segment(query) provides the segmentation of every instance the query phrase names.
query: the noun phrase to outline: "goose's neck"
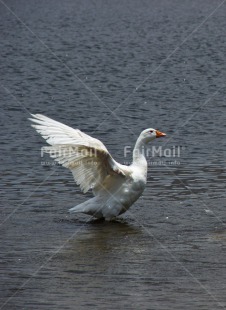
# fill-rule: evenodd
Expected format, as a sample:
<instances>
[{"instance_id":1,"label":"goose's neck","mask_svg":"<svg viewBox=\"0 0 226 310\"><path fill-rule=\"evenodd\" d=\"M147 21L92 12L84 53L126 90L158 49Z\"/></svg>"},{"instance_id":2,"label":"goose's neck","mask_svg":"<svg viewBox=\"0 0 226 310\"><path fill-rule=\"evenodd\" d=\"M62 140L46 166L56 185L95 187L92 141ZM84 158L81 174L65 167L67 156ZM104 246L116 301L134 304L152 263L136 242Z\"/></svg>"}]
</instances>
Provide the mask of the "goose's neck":
<instances>
[{"instance_id":1,"label":"goose's neck","mask_svg":"<svg viewBox=\"0 0 226 310\"><path fill-rule=\"evenodd\" d=\"M133 152L133 164L140 166L145 166L147 169L147 162L145 156L145 152L146 144L144 140L139 137L136 142Z\"/></svg>"}]
</instances>

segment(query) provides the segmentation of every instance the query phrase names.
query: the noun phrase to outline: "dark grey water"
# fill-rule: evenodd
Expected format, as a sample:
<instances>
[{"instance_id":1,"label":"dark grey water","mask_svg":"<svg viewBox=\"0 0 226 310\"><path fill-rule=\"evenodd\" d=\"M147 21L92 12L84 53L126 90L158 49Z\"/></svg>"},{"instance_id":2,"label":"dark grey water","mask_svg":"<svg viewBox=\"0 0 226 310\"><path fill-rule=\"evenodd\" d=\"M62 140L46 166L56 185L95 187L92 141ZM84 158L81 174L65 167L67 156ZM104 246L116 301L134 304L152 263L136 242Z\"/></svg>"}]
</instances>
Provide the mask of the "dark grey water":
<instances>
[{"instance_id":1,"label":"dark grey water","mask_svg":"<svg viewBox=\"0 0 226 310\"><path fill-rule=\"evenodd\" d=\"M214 11L221 2L213 0L187 1L72 1L18 1L8 0L0 3L1 59L1 89L0 93L1 111L0 134L1 162L1 234L0 268L1 274L1 309L200 309L226 309L226 227L225 152L226 114L225 110L226 34L226 3ZM141 130L147 127L157 128L167 133L167 139L153 142L155 146L170 150L175 146L182 146L180 157L159 157L149 158L150 165L147 188L142 198L117 222L109 223L93 222L85 215L71 216L66 212L69 208L87 199L75 185L70 172L60 167L41 165L40 149L44 142L32 128L27 120L28 114L23 107L34 113L42 113L86 132L102 140L116 159L121 163L131 160L129 156L124 158L123 147L132 146ZM113 116L110 111L115 109L119 106Z\"/></svg>"}]
</instances>

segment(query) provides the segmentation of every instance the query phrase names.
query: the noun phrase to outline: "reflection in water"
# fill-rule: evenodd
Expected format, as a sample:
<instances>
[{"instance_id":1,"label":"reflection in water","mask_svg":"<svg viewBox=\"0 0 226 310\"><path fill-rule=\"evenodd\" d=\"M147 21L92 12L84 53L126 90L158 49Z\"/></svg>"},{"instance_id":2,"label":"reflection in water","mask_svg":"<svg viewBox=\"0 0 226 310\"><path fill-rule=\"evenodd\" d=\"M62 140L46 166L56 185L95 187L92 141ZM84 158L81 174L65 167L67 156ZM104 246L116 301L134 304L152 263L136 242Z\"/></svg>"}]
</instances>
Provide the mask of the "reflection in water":
<instances>
[{"instance_id":1,"label":"reflection in water","mask_svg":"<svg viewBox=\"0 0 226 310\"><path fill-rule=\"evenodd\" d=\"M225 224L224 228L216 229L215 232L209 235L208 238L209 241L218 241L220 242L222 246L226 247L226 221Z\"/></svg>"},{"instance_id":2,"label":"reflection in water","mask_svg":"<svg viewBox=\"0 0 226 310\"><path fill-rule=\"evenodd\" d=\"M140 247L137 248L138 245L136 241L142 233L140 228L132 226L132 225L126 222L121 222L117 221L113 222L104 222L97 221L90 223L76 235L74 239L70 241L66 250L64 253L64 260L67 261L67 267L72 271L77 272L82 270L87 271L94 262L99 263L95 267L95 272L102 272L102 271L110 268L112 270L122 259L121 254L125 260L125 257L129 254L131 257L136 251L140 251Z\"/></svg>"}]
</instances>

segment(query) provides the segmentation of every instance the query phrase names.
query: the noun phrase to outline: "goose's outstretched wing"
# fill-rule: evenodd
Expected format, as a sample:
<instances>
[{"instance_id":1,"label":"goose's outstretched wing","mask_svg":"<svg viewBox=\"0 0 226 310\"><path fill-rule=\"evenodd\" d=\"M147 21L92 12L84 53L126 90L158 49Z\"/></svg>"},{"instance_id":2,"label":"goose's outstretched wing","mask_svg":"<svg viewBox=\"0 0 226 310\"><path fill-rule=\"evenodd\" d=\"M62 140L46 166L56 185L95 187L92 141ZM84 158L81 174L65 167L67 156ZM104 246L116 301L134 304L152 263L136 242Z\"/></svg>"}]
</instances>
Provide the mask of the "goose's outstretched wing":
<instances>
[{"instance_id":1,"label":"goose's outstretched wing","mask_svg":"<svg viewBox=\"0 0 226 310\"><path fill-rule=\"evenodd\" d=\"M122 166L114 160L102 142L82 132L78 129L74 129L40 114L32 114L32 118L29 119L35 123L33 126L51 146L43 147L43 150L51 156L56 161L72 171L76 183L80 185L82 191L87 192L90 188L94 189L100 185L108 174L118 174L124 177L127 172Z\"/></svg>"}]
</instances>

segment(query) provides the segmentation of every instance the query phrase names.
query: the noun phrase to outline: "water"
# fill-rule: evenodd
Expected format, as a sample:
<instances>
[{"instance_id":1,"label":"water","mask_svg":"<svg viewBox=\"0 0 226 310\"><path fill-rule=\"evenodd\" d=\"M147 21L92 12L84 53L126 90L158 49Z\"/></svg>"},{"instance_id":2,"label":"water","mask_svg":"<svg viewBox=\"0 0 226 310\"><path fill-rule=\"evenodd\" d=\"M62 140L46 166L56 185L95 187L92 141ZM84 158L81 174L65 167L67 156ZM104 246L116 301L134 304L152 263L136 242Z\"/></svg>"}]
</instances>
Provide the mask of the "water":
<instances>
[{"instance_id":1,"label":"water","mask_svg":"<svg viewBox=\"0 0 226 310\"><path fill-rule=\"evenodd\" d=\"M226 277L225 253L226 249L225 208L225 142L226 124L225 101L225 50L226 8L224 3L202 26L202 21L219 5L219 1L100 1L6 1L7 6L18 16L22 23L1 3L1 102L1 193L1 309L158 309L226 309L225 285ZM44 142L30 126L27 112L23 107L34 113L42 113L88 133L103 141L116 160L122 163L130 160L130 154L124 159L124 146L134 146L137 135L146 127L158 128L168 134L167 139L155 141L153 145L171 149L175 146L181 146L181 156L176 158L149 158L148 184L143 196L133 207L116 222L110 223L97 222L84 215L71 216L66 212L69 208L85 200L89 195L83 195L75 185L70 172L61 167L41 165L40 149ZM121 104L113 116L110 111L116 109Z\"/></svg>"}]
</instances>

